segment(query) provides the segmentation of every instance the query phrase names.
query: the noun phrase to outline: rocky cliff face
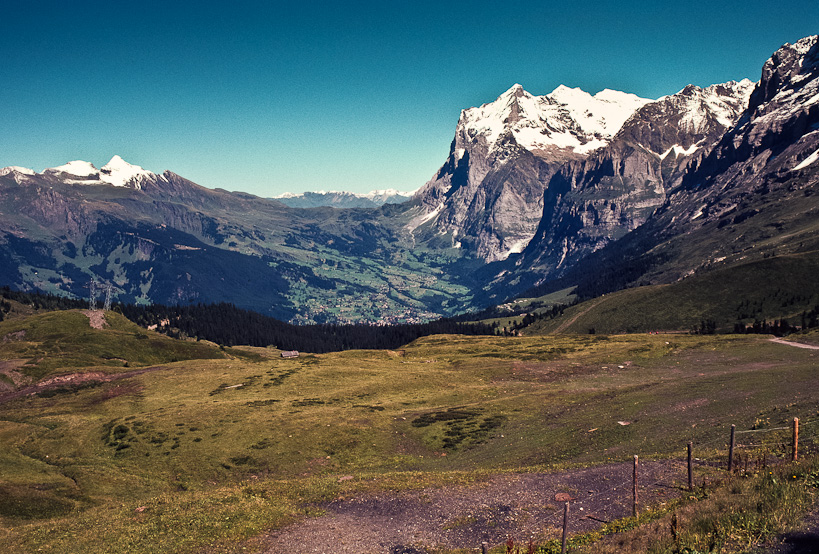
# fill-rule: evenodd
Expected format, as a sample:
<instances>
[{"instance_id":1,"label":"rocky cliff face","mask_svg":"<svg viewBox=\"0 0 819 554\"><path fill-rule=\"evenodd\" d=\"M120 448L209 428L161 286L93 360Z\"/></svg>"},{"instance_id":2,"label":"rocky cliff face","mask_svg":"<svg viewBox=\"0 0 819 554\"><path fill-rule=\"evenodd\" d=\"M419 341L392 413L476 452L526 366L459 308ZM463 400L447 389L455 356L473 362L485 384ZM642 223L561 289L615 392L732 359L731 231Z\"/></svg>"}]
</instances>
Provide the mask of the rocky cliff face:
<instances>
[{"instance_id":1,"label":"rocky cliff face","mask_svg":"<svg viewBox=\"0 0 819 554\"><path fill-rule=\"evenodd\" d=\"M671 282L700 271L761 258L808 251L819 246L819 37L813 36L782 47L764 64L761 79L749 96L748 106L720 137L706 132L703 143L714 143L669 168L661 150L672 143L687 147L682 136L667 137L647 150L654 151L654 163L645 164L646 171L636 173L651 186L661 182L666 197L643 224L565 271L565 283L582 283L581 292L593 295L634 284ZM545 238L558 235L544 217L538 243L533 242L527 251L532 257L521 262L521 272L539 270L543 276L550 271L538 265L555 259L554 249ZM640 115L640 111L601 155L616 159L606 151L618 149L622 138L637 152L643 136L630 130ZM589 177L589 172L578 171L563 185L567 195L577 195L591 185L604 181ZM715 124L715 133L724 123L686 116L686 121L708 125L691 125L696 130ZM575 223L579 235L584 225ZM648 161L643 152L636 157ZM569 211L575 222L581 219ZM731 87L738 91L742 84Z\"/></svg>"},{"instance_id":2,"label":"rocky cliff face","mask_svg":"<svg viewBox=\"0 0 819 554\"><path fill-rule=\"evenodd\" d=\"M819 36L812 36L782 47L764 64L760 81L751 95L748 107L734 128L727 132L696 168L686 173L678 186L670 192L668 200L658 212L654 226L662 226L665 235L700 234L716 224L723 233L735 230L732 224L756 220L757 226L768 225L781 231L812 209L819 179L819 51ZM732 246L713 244L713 256L736 256L740 252L760 247L752 241L734 239ZM805 235L816 232L813 227L794 229L791 241L801 236L813 244L818 239ZM785 216L772 222L770 216L776 211Z\"/></svg>"},{"instance_id":3,"label":"rocky cliff face","mask_svg":"<svg viewBox=\"0 0 819 554\"><path fill-rule=\"evenodd\" d=\"M548 273L559 272L588 253L638 227L665 201L666 191L677 185L687 169L698 161L735 122L746 107L753 84L748 80L702 88L690 85L677 94L652 101L607 89L594 96L562 86L548 95L537 98L516 84L492 103L462 111L448 159L433 179L415 194L425 213L410 230L423 240L444 235L454 245L488 262L503 260L524 250L529 243L527 258L539 258L530 264Z\"/></svg>"},{"instance_id":4,"label":"rocky cliff face","mask_svg":"<svg viewBox=\"0 0 819 554\"><path fill-rule=\"evenodd\" d=\"M487 261L503 260L513 253L520 252L532 237L542 214L543 192L551 176L566 161L583 158L591 151L604 145L634 111L649 101L629 94L606 90L592 96L580 90L562 86L546 96L533 96L516 84L493 102L461 113L448 159L438 172L415 196L424 209L424 215L409 229L419 235L449 235L452 245L463 248Z\"/></svg>"},{"instance_id":5,"label":"rocky cliff face","mask_svg":"<svg viewBox=\"0 0 819 554\"><path fill-rule=\"evenodd\" d=\"M544 193L543 214L537 231L524 254L527 266L536 268L544 275L558 275L583 257L642 225L665 200L668 192L679 186L686 172L697 164L737 121L746 108L754 83L746 80L702 88L690 85L678 93L644 105L631 116L607 146L592 152L587 158L566 163L552 176Z\"/></svg>"}]
</instances>

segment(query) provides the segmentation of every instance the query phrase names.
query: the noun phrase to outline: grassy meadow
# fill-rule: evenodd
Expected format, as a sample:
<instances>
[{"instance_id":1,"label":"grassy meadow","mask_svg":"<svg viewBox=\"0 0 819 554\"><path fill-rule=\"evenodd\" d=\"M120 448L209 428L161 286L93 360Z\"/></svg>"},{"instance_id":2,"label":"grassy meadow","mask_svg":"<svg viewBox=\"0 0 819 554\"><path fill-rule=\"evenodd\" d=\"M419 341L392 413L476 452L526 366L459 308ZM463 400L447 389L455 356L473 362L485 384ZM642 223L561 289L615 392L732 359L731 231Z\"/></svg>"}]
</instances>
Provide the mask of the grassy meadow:
<instances>
[{"instance_id":1,"label":"grassy meadow","mask_svg":"<svg viewBox=\"0 0 819 554\"><path fill-rule=\"evenodd\" d=\"M276 350L257 348L220 349L213 344L173 341L139 328L108 312L109 328L92 330L82 312L68 311L10 319L0 324L0 369L34 381L60 374L91 371L116 372L151 369L125 378L9 399L0 405L0 551L81 553L114 552L248 552L254 548L252 537L317 512L316 502L368 492L474 482L497 472L557 469L642 458L681 456L689 439L706 446L714 456L723 448L728 428L777 427L801 417L809 440L812 422L819 422L819 352L772 343L764 336L622 335L556 335L509 337L431 336L394 351L352 351L282 359Z\"/></svg>"}]
</instances>

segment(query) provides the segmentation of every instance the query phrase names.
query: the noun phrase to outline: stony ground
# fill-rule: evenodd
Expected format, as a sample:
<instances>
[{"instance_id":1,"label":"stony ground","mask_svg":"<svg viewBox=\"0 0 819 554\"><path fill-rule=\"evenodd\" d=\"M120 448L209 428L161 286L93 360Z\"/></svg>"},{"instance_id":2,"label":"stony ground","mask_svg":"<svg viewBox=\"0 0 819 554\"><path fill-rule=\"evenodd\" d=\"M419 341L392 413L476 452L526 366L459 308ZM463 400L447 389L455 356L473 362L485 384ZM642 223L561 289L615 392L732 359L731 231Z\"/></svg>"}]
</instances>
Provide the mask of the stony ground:
<instances>
[{"instance_id":1,"label":"stony ground","mask_svg":"<svg viewBox=\"0 0 819 554\"><path fill-rule=\"evenodd\" d=\"M105 319L105 312L101 310L87 310L83 312L89 319L89 324L92 328L97 329L103 329L107 327L107 323Z\"/></svg>"},{"instance_id":2,"label":"stony ground","mask_svg":"<svg viewBox=\"0 0 819 554\"><path fill-rule=\"evenodd\" d=\"M556 473L513 474L499 475L479 485L373 495L349 500L340 500L322 506L326 511L325 515L308 519L265 537L265 553L388 554L421 554L439 548L479 548L485 540L491 547L511 538L525 544L530 538L541 541L560 536L565 500L570 498L569 533L574 534L599 528L605 522L632 515L632 462ZM686 481L684 464L675 461L641 463L639 472L640 488L640 505L656 505L683 493L680 484Z\"/></svg>"}]
</instances>

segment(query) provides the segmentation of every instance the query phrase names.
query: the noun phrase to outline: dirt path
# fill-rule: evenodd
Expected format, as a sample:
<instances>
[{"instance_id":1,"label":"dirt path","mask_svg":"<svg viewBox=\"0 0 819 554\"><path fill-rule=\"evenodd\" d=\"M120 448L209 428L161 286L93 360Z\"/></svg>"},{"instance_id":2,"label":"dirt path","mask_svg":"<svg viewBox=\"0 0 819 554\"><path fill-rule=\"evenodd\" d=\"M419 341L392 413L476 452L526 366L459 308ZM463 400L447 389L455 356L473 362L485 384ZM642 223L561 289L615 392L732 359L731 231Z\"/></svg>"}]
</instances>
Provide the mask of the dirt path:
<instances>
[{"instance_id":1,"label":"dirt path","mask_svg":"<svg viewBox=\"0 0 819 554\"><path fill-rule=\"evenodd\" d=\"M588 307L576 314L570 319L562 324L551 333L555 334L560 333L564 331L576 321L581 317L596 307L605 300L605 296L598 298L596 302L591 303Z\"/></svg>"},{"instance_id":2,"label":"dirt path","mask_svg":"<svg viewBox=\"0 0 819 554\"><path fill-rule=\"evenodd\" d=\"M483 541L496 546L510 537L524 544L531 538L542 541L560 536L565 496L571 497L569 531L573 534L598 528L605 522L631 515L633 464L625 463L551 474L508 474L492 477L488 482L477 485L374 495L322 505L326 512L323 516L308 519L273 533L264 539L264 554L277 554L283 552L337 554L423 554L436 548L465 548L478 549ZM640 479L643 484L640 490L641 505L655 505L681 494L677 484L686 477L682 462L662 461L641 463Z\"/></svg>"},{"instance_id":3,"label":"dirt path","mask_svg":"<svg viewBox=\"0 0 819 554\"><path fill-rule=\"evenodd\" d=\"M771 338L770 341L773 342L794 347L806 349L819 350L819 346L811 345L807 344L788 341L780 338Z\"/></svg>"}]
</instances>

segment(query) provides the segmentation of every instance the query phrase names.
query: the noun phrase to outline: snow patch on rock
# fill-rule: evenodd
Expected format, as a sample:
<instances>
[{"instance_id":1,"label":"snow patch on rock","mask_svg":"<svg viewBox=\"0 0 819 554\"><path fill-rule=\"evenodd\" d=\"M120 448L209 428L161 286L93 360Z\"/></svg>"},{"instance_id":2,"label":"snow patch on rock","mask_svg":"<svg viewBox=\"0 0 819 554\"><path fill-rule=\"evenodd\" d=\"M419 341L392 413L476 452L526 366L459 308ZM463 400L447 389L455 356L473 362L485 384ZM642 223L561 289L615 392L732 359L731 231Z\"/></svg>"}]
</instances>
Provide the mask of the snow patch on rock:
<instances>
[{"instance_id":1,"label":"snow patch on rock","mask_svg":"<svg viewBox=\"0 0 819 554\"><path fill-rule=\"evenodd\" d=\"M37 173L33 170L28 168L17 166L8 166L0 169L0 176L7 175L11 173L16 173L24 175L34 175Z\"/></svg>"},{"instance_id":2,"label":"snow patch on rock","mask_svg":"<svg viewBox=\"0 0 819 554\"><path fill-rule=\"evenodd\" d=\"M797 171L805 168L819 161L819 149L818 149L792 169L793 171Z\"/></svg>"},{"instance_id":3,"label":"snow patch on rock","mask_svg":"<svg viewBox=\"0 0 819 554\"><path fill-rule=\"evenodd\" d=\"M427 213L422 214L412 219L405 227L406 231L412 232L419 227L425 223L433 219L439 215L445 206L442 204L435 209Z\"/></svg>"},{"instance_id":4,"label":"snow patch on rock","mask_svg":"<svg viewBox=\"0 0 819 554\"><path fill-rule=\"evenodd\" d=\"M500 259L505 259L514 254L522 253L525 248L528 244L530 240L529 238L525 238L514 242L506 252L501 255Z\"/></svg>"}]
</instances>

